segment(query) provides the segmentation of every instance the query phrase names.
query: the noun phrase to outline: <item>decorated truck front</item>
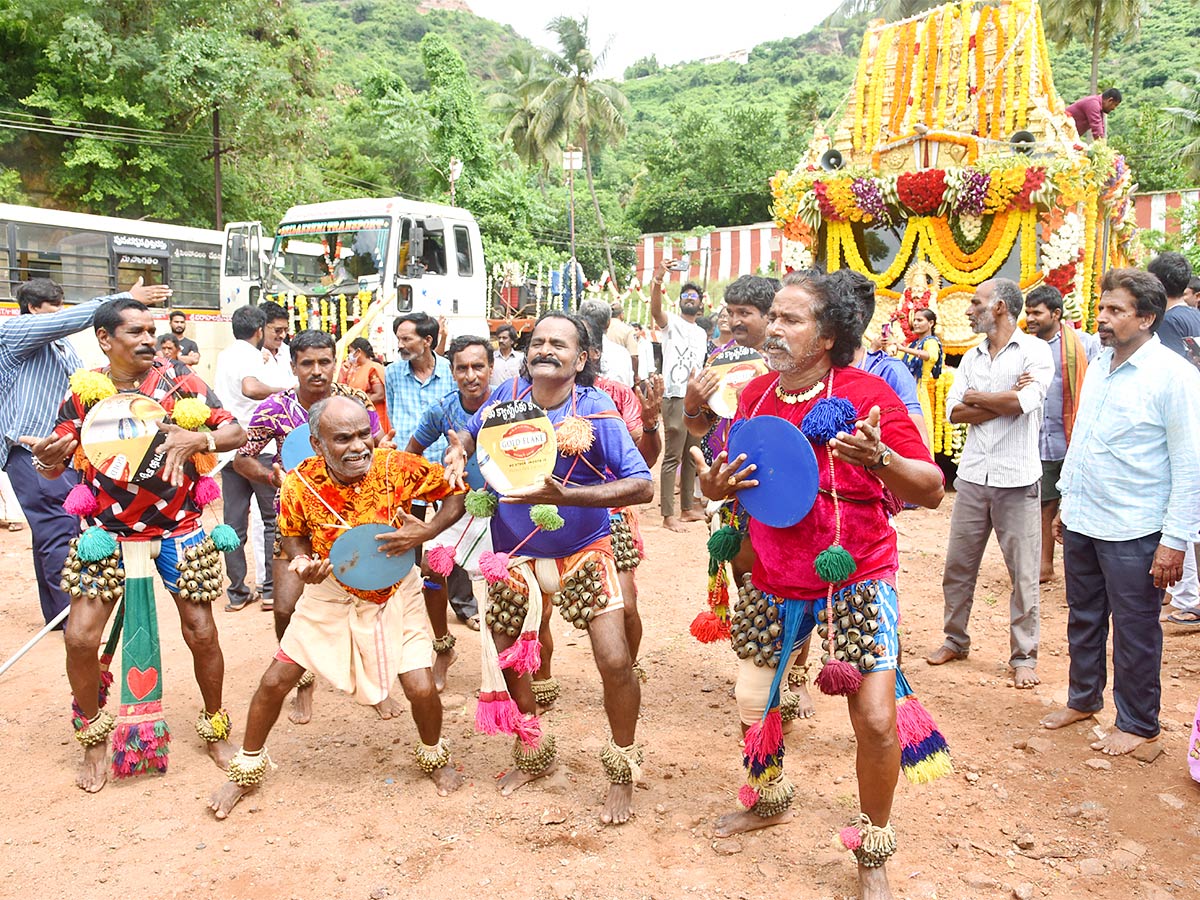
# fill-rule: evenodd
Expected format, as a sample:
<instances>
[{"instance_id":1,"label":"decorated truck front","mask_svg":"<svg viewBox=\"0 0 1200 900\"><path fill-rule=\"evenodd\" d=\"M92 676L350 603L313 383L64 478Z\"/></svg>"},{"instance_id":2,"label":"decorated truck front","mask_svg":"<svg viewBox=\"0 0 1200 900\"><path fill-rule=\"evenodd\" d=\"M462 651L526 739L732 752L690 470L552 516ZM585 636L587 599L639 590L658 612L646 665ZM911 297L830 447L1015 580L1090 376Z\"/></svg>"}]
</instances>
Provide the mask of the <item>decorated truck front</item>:
<instances>
[{"instance_id":1,"label":"decorated truck front","mask_svg":"<svg viewBox=\"0 0 1200 900\"><path fill-rule=\"evenodd\" d=\"M969 327L965 308L979 283L995 277L1010 278L1026 290L1046 282L1064 294L1064 318L1077 327L1093 330L1101 276L1106 269L1127 263L1135 230L1130 199L1134 184L1125 160L1102 141L1084 145L1053 85L1039 7L1029 0L998 3L952 3L900 22L872 24L864 36L856 79L833 134L819 128L803 160L791 172L779 171L771 181L773 217L783 233L783 262L788 269L852 267L876 283L877 311L867 335L876 338L888 324L911 340L911 314L925 306L938 312L939 336L947 354L962 354L982 338ZM936 451L950 453L951 429L931 422ZM928 389L943 396L953 373L949 368L942 384Z\"/></svg>"}]
</instances>

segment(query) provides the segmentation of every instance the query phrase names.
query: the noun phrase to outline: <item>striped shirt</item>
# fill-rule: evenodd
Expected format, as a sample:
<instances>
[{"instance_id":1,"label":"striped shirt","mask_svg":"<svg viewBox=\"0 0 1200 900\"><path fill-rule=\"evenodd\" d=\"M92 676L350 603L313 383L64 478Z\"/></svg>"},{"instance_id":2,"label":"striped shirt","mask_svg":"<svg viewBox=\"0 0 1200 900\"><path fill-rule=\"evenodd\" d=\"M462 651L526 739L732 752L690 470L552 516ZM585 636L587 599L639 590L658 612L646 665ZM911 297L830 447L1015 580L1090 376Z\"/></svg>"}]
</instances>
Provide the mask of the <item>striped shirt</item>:
<instances>
[{"instance_id":1,"label":"striped shirt","mask_svg":"<svg viewBox=\"0 0 1200 900\"><path fill-rule=\"evenodd\" d=\"M433 372L425 382L421 382L413 375L409 361L399 360L387 366L385 372L385 387L388 415L398 446L405 446L408 440L416 431L425 411L456 388L448 361L444 358L434 354L435 363ZM426 448L424 455L428 461L441 463L448 443L444 437L440 437Z\"/></svg>"},{"instance_id":2,"label":"striped shirt","mask_svg":"<svg viewBox=\"0 0 1200 900\"><path fill-rule=\"evenodd\" d=\"M0 399L0 470L6 465L10 448L24 435L43 437L49 434L55 425L61 400L68 392L68 378L75 370L83 367L83 361L66 338L70 335L90 327L99 306L108 300L132 296L127 293L119 293L78 304L55 313L18 315L0 321Z\"/></svg>"},{"instance_id":3,"label":"striped shirt","mask_svg":"<svg viewBox=\"0 0 1200 900\"><path fill-rule=\"evenodd\" d=\"M1200 538L1200 413L1195 402L1200 393L1200 373L1189 363L1154 337L1112 371L1113 350L1106 347L1089 367L1082 388L1079 407L1059 483L1062 522L1067 529L1103 541L1126 541L1161 532L1161 544L1179 551Z\"/></svg>"},{"instance_id":4,"label":"striped shirt","mask_svg":"<svg viewBox=\"0 0 1200 900\"><path fill-rule=\"evenodd\" d=\"M1039 481L1042 472L1039 444L1043 403L1053 375L1053 360L1047 343L1016 328L1007 344L992 358L986 340L965 354L946 398L945 413L948 419L967 391L994 393L1011 391L1022 374L1029 373L1035 381L1017 392L1022 414L998 417L969 427L957 476L974 484L1003 488L1026 487Z\"/></svg>"}]
</instances>

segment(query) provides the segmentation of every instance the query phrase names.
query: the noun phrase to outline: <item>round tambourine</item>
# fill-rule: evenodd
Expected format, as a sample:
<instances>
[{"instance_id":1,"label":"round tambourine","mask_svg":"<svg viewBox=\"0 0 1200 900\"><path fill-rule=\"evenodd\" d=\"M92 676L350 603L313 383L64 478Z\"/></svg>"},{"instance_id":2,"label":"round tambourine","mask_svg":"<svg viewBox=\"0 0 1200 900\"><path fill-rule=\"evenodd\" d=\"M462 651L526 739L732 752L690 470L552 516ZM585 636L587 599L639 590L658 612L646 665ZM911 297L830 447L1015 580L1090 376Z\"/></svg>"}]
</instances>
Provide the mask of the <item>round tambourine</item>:
<instances>
[{"instance_id":1,"label":"round tambourine","mask_svg":"<svg viewBox=\"0 0 1200 900\"><path fill-rule=\"evenodd\" d=\"M495 404L484 413L476 442L476 452L479 468L488 484L501 494L542 482L543 477L552 473L557 459L557 443L554 428L544 410L531 401L513 400Z\"/></svg>"},{"instance_id":2,"label":"round tambourine","mask_svg":"<svg viewBox=\"0 0 1200 900\"><path fill-rule=\"evenodd\" d=\"M757 486L740 490L736 494L738 500L753 518L766 525L778 528L787 528L801 521L812 509L818 492L819 474L816 457L810 442L793 423L777 416L757 416L733 423L728 439L728 456L730 460L741 454L747 455L745 465L755 464L757 468L750 478L759 482Z\"/></svg>"},{"instance_id":3,"label":"round tambourine","mask_svg":"<svg viewBox=\"0 0 1200 900\"><path fill-rule=\"evenodd\" d=\"M739 398L744 387L754 378L767 372L768 368L762 356L756 351L748 347L734 346L723 351L714 358L708 368L719 376L719 381L715 392L708 398L707 405L720 418L733 418L736 414Z\"/></svg>"},{"instance_id":4,"label":"round tambourine","mask_svg":"<svg viewBox=\"0 0 1200 900\"><path fill-rule=\"evenodd\" d=\"M289 472L306 459L315 455L310 440L310 428L307 422L295 428L285 437L280 451L281 465L285 472Z\"/></svg>"},{"instance_id":5,"label":"round tambourine","mask_svg":"<svg viewBox=\"0 0 1200 900\"><path fill-rule=\"evenodd\" d=\"M84 455L94 468L116 482L131 483L161 476L166 454L160 449L167 435L157 427L167 416L166 410L155 400L137 393L119 393L96 402L88 412L81 429L80 440Z\"/></svg>"},{"instance_id":6,"label":"round tambourine","mask_svg":"<svg viewBox=\"0 0 1200 900\"><path fill-rule=\"evenodd\" d=\"M380 524L364 524L350 529L337 538L330 549L329 557L335 578L346 587L359 590L378 591L394 586L406 577L415 564L415 553L411 549L397 556L389 556L383 552L376 537L396 531L395 526Z\"/></svg>"}]
</instances>

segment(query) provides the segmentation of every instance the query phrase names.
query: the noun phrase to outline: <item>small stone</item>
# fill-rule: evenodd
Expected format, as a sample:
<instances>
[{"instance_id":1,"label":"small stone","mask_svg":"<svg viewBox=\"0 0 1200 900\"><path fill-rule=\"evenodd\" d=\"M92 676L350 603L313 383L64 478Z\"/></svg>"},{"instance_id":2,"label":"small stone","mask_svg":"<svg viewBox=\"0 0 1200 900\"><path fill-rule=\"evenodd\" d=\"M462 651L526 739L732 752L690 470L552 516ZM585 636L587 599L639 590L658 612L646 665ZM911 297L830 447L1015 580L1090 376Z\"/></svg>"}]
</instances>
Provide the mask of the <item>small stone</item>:
<instances>
[{"instance_id":1,"label":"small stone","mask_svg":"<svg viewBox=\"0 0 1200 900\"><path fill-rule=\"evenodd\" d=\"M1054 748L1054 743L1046 738L1036 737L1031 737L1026 740L1026 749L1032 752L1042 754L1047 754L1053 752Z\"/></svg>"},{"instance_id":2,"label":"small stone","mask_svg":"<svg viewBox=\"0 0 1200 900\"><path fill-rule=\"evenodd\" d=\"M994 890L997 886L996 880L991 876L985 873L977 872L969 872L960 875L960 879L969 886L978 890Z\"/></svg>"},{"instance_id":3,"label":"small stone","mask_svg":"<svg viewBox=\"0 0 1200 900\"><path fill-rule=\"evenodd\" d=\"M1145 742L1131 752L1131 756L1142 762L1150 763L1155 761L1163 752L1162 741Z\"/></svg>"},{"instance_id":4,"label":"small stone","mask_svg":"<svg viewBox=\"0 0 1200 900\"><path fill-rule=\"evenodd\" d=\"M383 900L389 895L390 891L386 886L382 886L375 889L369 894L370 900Z\"/></svg>"},{"instance_id":5,"label":"small stone","mask_svg":"<svg viewBox=\"0 0 1200 900\"><path fill-rule=\"evenodd\" d=\"M1171 794L1159 794L1158 799L1165 804L1175 810L1183 810L1185 807L1185 802Z\"/></svg>"},{"instance_id":6,"label":"small stone","mask_svg":"<svg viewBox=\"0 0 1200 900\"><path fill-rule=\"evenodd\" d=\"M712 841L712 848L717 855L729 856L741 853L743 849L741 842L736 838L720 839Z\"/></svg>"},{"instance_id":7,"label":"small stone","mask_svg":"<svg viewBox=\"0 0 1200 900\"><path fill-rule=\"evenodd\" d=\"M347 880L347 876L343 874L339 874L336 876L336 880L343 883Z\"/></svg>"},{"instance_id":8,"label":"small stone","mask_svg":"<svg viewBox=\"0 0 1200 900\"><path fill-rule=\"evenodd\" d=\"M1086 858L1078 861L1078 867L1081 875L1089 877L1094 877L1104 875L1106 870L1105 863L1101 860L1093 858Z\"/></svg>"},{"instance_id":9,"label":"small stone","mask_svg":"<svg viewBox=\"0 0 1200 900\"><path fill-rule=\"evenodd\" d=\"M542 825L560 824L566 821L566 813L562 810L555 807L544 809L539 820Z\"/></svg>"},{"instance_id":10,"label":"small stone","mask_svg":"<svg viewBox=\"0 0 1200 900\"><path fill-rule=\"evenodd\" d=\"M1018 740L1013 742L1013 749L1024 750L1028 744L1025 740Z\"/></svg>"},{"instance_id":11,"label":"small stone","mask_svg":"<svg viewBox=\"0 0 1200 900\"><path fill-rule=\"evenodd\" d=\"M576 884L574 880L559 880L551 883L551 887L554 897L558 900L567 900L575 896Z\"/></svg>"},{"instance_id":12,"label":"small stone","mask_svg":"<svg viewBox=\"0 0 1200 900\"><path fill-rule=\"evenodd\" d=\"M972 784L977 783L980 779L980 774L973 772L968 772L965 776L966 781Z\"/></svg>"},{"instance_id":13,"label":"small stone","mask_svg":"<svg viewBox=\"0 0 1200 900\"><path fill-rule=\"evenodd\" d=\"M655 805L655 812L660 815L665 814L666 810L666 806L660 803Z\"/></svg>"},{"instance_id":14,"label":"small stone","mask_svg":"<svg viewBox=\"0 0 1200 900\"><path fill-rule=\"evenodd\" d=\"M223 852L230 852L231 850L231 846L229 845L224 845L222 849L223 849Z\"/></svg>"},{"instance_id":15,"label":"small stone","mask_svg":"<svg viewBox=\"0 0 1200 900\"><path fill-rule=\"evenodd\" d=\"M1111 771L1112 765L1110 761L1103 759L1097 759L1093 758L1085 761L1085 765L1093 770L1102 771Z\"/></svg>"},{"instance_id":16,"label":"small stone","mask_svg":"<svg viewBox=\"0 0 1200 900\"><path fill-rule=\"evenodd\" d=\"M701 692L707 693L711 693L715 691L716 687L714 685L706 683L701 686Z\"/></svg>"},{"instance_id":17,"label":"small stone","mask_svg":"<svg viewBox=\"0 0 1200 900\"><path fill-rule=\"evenodd\" d=\"M1035 845L1035 840L1032 834L1028 833L1024 833L1018 836L1015 843L1019 848L1029 850Z\"/></svg>"},{"instance_id":18,"label":"small stone","mask_svg":"<svg viewBox=\"0 0 1200 900\"><path fill-rule=\"evenodd\" d=\"M196 850L202 850L206 849L206 844L202 842L203 843L198 843L195 847ZM11 843L11 840L6 842L7 843Z\"/></svg>"},{"instance_id":19,"label":"small stone","mask_svg":"<svg viewBox=\"0 0 1200 900\"><path fill-rule=\"evenodd\" d=\"M1022 883L1015 886L1012 893L1016 900L1031 900L1034 895L1035 887L1032 883Z\"/></svg>"},{"instance_id":20,"label":"small stone","mask_svg":"<svg viewBox=\"0 0 1200 900\"><path fill-rule=\"evenodd\" d=\"M1127 852L1137 858L1143 857L1147 853L1147 848L1139 843L1131 840L1123 840L1118 845L1119 849Z\"/></svg>"}]
</instances>

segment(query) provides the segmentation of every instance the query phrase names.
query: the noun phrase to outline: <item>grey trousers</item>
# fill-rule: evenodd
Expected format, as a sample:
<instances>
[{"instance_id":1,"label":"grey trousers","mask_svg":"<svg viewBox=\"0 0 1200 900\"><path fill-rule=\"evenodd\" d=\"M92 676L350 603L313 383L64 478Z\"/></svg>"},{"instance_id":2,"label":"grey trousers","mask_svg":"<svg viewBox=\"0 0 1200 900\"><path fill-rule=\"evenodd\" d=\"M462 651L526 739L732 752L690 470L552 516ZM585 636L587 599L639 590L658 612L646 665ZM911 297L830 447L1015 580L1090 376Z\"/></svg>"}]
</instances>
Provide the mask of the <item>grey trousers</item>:
<instances>
[{"instance_id":1,"label":"grey trousers","mask_svg":"<svg viewBox=\"0 0 1200 900\"><path fill-rule=\"evenodd\" d=\"M665 434L664 448L661 467L660 507L663 517L675 515L675 500L676 470L679 468L680 506L683 511L691 510L694 502L696 468L689 452L690 448L699 445L699 441L688 432L684 420L684 398L664 398L662 405L662 417Z\"/></svg>"},{"instance_id":2,"label":"grey trousers","mask_svg":"<svg viewBox=\"0 0 1200 900\"><path fill-rule=\"evenodd\" d=\"M276 516L274 506L275 488L270 485L248 480L233 470L232 465L226 465L221 471L221 479L224 523L234 528L240 540L239 548L225 554L225 564L230 583L227 593L231 602L242 603L249 597L253 586L247 584L246 544L249 531L249 515L251 499L256 499L263 522L263 537L266 563L264 573L256 573L263 586L263 597L273 598L272 561ZM270 453L258 456L258 461L270 469L275 458Z\"/></svg>"},{"instance_id":3,"label":"grey trousers","mask_svg":"<svg viewBox=\"0 0 1200 900\"><path fill-rule=\"evenodd\" d=\"M1039 641L1039 586L1041 539L1039 482L1026 487L1002 488L984 486L959 479L954 482L957 495L953 510L943 578L945 646L960 652L968 651L971 641L967 630L979 570L988 539L994 528L1012 583L1010 602L1010 666L1036 666Z\"/></svg>"}]
</instances>

